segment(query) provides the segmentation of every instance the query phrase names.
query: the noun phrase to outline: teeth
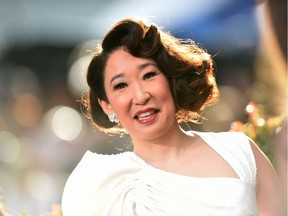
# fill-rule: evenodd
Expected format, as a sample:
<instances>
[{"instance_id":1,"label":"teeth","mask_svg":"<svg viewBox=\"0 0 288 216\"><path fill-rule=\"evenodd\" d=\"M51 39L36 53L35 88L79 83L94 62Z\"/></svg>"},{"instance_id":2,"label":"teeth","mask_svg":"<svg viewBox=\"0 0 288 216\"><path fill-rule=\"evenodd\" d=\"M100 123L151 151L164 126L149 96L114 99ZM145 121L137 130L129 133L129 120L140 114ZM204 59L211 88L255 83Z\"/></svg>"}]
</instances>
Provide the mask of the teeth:
<instances>
[{"instance_id":1,"label":"teeth","mask_svg":"<svg viewBox=\"0 0 288 216\"><path fill-rule=\"evenodd\" d=\"M149 111L151 112L140 113L142 114L138 115L138 119L141 119L139 120L144 119L148 117L153 114L154 114L154 111Z\"/></svg>"}]
</instances>

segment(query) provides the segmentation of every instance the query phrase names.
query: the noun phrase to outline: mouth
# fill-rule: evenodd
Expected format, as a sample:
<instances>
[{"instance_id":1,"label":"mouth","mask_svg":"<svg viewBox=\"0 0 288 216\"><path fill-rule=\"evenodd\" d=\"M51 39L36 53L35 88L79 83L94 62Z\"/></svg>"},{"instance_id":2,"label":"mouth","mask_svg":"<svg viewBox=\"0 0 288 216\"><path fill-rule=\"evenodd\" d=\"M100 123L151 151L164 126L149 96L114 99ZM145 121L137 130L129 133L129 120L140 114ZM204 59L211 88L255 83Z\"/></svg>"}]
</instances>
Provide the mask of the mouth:
<instances>
[{"instance_id":1,"label":"mouth","mask_svg":"<svg viewBox=\"0 0 288 216\"><path fill-rule=\"evenodd\" d=\"M144 121L150 118L159 112L159 110L154 109L150 109L152 110L141 111L136 114L134 118L140 121Z\"/></svg>"}]
</instances>

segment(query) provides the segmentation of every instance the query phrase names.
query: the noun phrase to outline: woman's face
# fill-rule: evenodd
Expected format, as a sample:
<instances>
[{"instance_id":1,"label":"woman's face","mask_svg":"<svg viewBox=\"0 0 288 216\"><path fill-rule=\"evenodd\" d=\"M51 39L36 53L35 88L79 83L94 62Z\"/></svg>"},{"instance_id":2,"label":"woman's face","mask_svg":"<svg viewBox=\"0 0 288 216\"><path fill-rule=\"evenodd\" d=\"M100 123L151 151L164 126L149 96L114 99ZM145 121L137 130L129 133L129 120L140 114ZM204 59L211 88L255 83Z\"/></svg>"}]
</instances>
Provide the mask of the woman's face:
<instances>
[{"instance_id":1,"label":"woman's face","mask_svg":"<svg viewBox=\"0 0 288 216\"><path fill-rule=\"evenodd\" d=\"M135 57L122 49L118 49L109 56L104 73L104 85L108 101L98 101L106 114L115 113L120 121L121 125L129 132L132 138L145 139L155 139L159 136L163 135L172 127L178 125L175 116L175 107L173 98L169 86L168 80L159 69L153 60Z\"/></svg>"}]
</instances>

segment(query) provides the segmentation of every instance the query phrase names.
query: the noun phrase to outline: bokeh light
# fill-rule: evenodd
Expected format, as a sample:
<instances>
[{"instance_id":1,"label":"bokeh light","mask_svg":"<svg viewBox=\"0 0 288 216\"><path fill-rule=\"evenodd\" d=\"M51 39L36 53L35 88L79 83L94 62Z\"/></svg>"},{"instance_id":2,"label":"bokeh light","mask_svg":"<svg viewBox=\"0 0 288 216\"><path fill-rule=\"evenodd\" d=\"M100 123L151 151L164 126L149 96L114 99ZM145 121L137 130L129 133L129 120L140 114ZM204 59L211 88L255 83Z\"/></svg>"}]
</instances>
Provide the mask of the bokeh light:
<instances>
[{"instance_id":1,"label":"bokeh light","mask_svg":"<svg viewBox=\"0 0 288 216\"><path fill-rule=\"evenodd\" d=\"M18 158L20 154L21 150L21 147L19 139L13 134L9 132L5 131L1 131L0 134L0 160L6 163L11 163L15 162Z\"/></svg>"},{"instance_id":2,"label":"bokeh light","mask_svg":"<svg viewBox=\"0 0 288 216\"><path fill-rule=\"evenodd\" d=\"M265 125L265 119L261 118L260 118L258 119L257 120L257 125L261 127Z\"/></svg>"},{"instance_id":3,"label":"bokeh light","mask_svg":"<svg viewBox=\"0 0 288 216\"><path fill-rule=\"evenodd\" d=\"M76 60L72 65L69 71L68 78L68 85L69 89L74 96L79 97L80 94L87 89L86 78L86 70L91 59L91 56L85 56Z\"/></svg>"},{"instance_id":4,"label":"bokeh light","mask_svg":"<svg viewBox=\"0 0 288 216\"><path fill-rule=\"evenodd\" d=\"M249 115L250 114L254 113L256 108L255 105L256 104L250 103L246 106L246 111Z\"/></svg>"},{"instance_id":5,"label":"bokeh light","mask_svg":"<svg viewBox=\"0 0 288 216\"><path fill-rule=\"evenodd\" d=\"M25 93L26 92L36 94L38 94L40 90L40 84L38 78L34 72L29 68L24 66L15 66L13 69L13 73L14 73L11 84L10 90L12 95L16 95Z\"/></svg>"},{"instance_id":6,"label":"bokeh light","mask_svg":"<svg viewBox=\"0 0 288 216\"><path fill-rule=\"evenodd\" d=\"M47 123L51 125L51 128L54 134L59 138L66 141L71 141L77 138L81 132L83 125L82 120L80 115L77 111L72 108L64 106L58 106L53 108L49 111L47 115L46 122Z\"/></svg>"},{"instance_id":7,"label":"bokeh light","mask_svg":"<svg viewBox=\"0 0 288 216\"><path fill-rule=\"evenodd\" d=\"M56 191L55 189L56 187L52 177L47 173L42 170L36 169L28 171L25 175L24 183L25 187L25 188L32 197L37 200L46 200L52 197Z\"/></svg>"},{"instance_id":8,"label":"bokeh light","mask_svg":"<svg viewBox=\"0 0 288 216\"><path fill-rule=\"evenodd\" d=\"M286 44L280 43L275 47L276 37L287 30L281 11L274 10L277 26L270 26L269 18L265 13L268 5L281 1L239 1L233 0L207 1L186 0L180 3L175 1L110 1L91 1L85 5L80 1L68 5L63 1L33 1L23 0L20 5L18 1L3 1L0 11L5 20L0 18L0 195L6 208L14 210L16 216L23 209L30 215L37 215L49 211L53 203L59 203L63 188L68 176L87 150L105 154L116 153L115 146L122 148L121 142L130 145L130 139L109 136L95 129L82 115L78 101L83 91L87 90L86 77L86 69L93 53L107 31L119 18L130 17L144 17L180 38L190 38L210 53L214 57L216 78L221 94L219 103L204 110L203 115L207 120L203 120L203 124L195 126L196 130L211 131L224 131L232 128L242 130L246 128L247 114L257 114L259 110L255 104L262 104L271 116L283 112L287 102L286 76L287 52L282 57L279 48L283 47L287 48ZM253 123L264 127L270 123L262 112ZM145 7L148 3L153 3L153 7ZM276 30L273 39L271 30ZM250 104L246 107L248 101L256 102ZM283 35L287 42L287 34ZM210 7L205 7L209 3Z\"/></svg>"},{"instance_id":9,"label":"bokeh light","mask_svg":"<svg viewBox=\"0 0 288 216\"><path fill-rule=\"evenodd\" d=\"M14 118L19 125L23 127L27 127L30 128L35 127L40 120L42 116L42 105L38 98L34 95L27 93L23 93L25 94L20 94L16 96L13 102L12 107L12 111Z\"/></svg>"}]
</instances>

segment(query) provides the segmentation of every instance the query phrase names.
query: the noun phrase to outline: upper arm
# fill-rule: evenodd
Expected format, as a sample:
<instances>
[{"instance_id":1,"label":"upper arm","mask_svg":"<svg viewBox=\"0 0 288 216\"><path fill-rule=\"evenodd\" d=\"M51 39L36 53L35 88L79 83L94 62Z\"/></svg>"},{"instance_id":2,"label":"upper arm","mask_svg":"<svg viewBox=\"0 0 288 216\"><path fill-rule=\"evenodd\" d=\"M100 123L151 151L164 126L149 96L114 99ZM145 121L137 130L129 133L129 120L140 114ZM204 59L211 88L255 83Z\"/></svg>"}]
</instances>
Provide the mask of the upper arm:
<instances>
[{"instance_id":1,"label":"upper arm","mask_svg":"<svg viewBox=\"0 0 288 216\"><path fill-rule=\"evenodd\" d=\"M284 210L283 201L284 199L281 198L281 185L278 177L271 163L267 157L255 143L251 139L250 141L251 146L256 162L257 172L256 191L258 211L260 216L264 216L268 215L279 216L283 214L283 208Z\"/></svg>"}]
</instances>

